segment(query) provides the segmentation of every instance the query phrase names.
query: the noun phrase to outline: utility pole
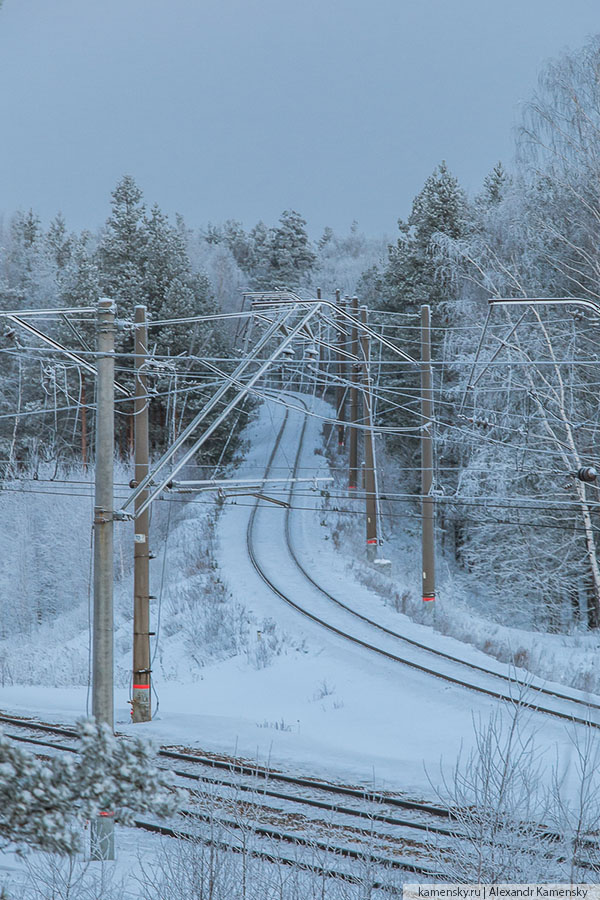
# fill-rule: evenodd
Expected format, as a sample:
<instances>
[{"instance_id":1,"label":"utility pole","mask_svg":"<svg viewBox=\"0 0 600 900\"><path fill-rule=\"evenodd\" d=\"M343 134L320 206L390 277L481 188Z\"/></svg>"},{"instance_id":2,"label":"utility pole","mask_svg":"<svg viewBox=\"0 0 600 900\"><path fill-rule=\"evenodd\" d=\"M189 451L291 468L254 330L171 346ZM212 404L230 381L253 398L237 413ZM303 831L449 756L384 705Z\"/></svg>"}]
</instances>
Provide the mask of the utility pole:
<instances>
[{"instance_id":1,"label":"utility pole","mask_svg":"<svg viewBox=\"0 0 600 900\"><path fill-rule=\"evenodd\" d=\"M425 304L421 306L421 404L422 420L421 447L422 491L422 598L424 602L435 601L435 559L434 526L435 500L431 494L433 482L433 426L432 421L433 401L431 356L430 306Z\"/></svg>"},{"instance_id":2,"label":"utility pole","mask_svg":"<svg viewBox=\"0 0 600 900\"><path fill-rule=\"evenodd\" d=\"M149 612L149 508L138 515L138 510L147 497L145 490L136 499L134 507L135 512L134 527L134 608L133 631L133 680L131 714L133 723L151 721L151 688ZM148 346L147 308L138 304L135 308L135 398L134 405L135 482L131 487L136 487L147 476L149 467L149 419L147 387L147 378L144 366L147 358Z\"/></svg>"},{"instance_id":3,"label":"utility pole","mask_svg":"<svg viewBox=\"0 0 600 900\"><path fill-rule=\"evenodd\" d=\"M358 357L359 353L358 330L356 323L352 323L351 332L351 352L356 361L352 361L351 368L350 411L350 425L349 472L349 490L356 490L358 485L358 431L356 427L358 420L358 394L359 368ZM351 309L354 318L358 318L358 298L353 296Z\"/></svg>"},{"instance_id":4,"label":"utility pole","mask_svg":"<svg viewBox=\"0 0 600 900\"><path fill-rule=\"evenodd\" d=\"M87 444L87 416L86 395L85 372L81 370L81 395L80 399L81 405L81 448L82 464L84 472L87 472L88 461Z\"/></svg>"},{"instance_id":5,"label":"utility pole","mask_svg":"<svg viewBox=\"0 0 600 900\"><path fill-rule=\"evenodd\" d=\"M345 390L343 383L345 369L342 352L338 352L337 357L338 362L336 372L338 379L336 390L336 415L338 422L338 447L342 448L344 444L345 434L344 424ZM342 324L338 315L338 331L337 335L338 345L342 351L345 347L344 338L344 333L342 329ZM341 309L340 289L336 290L336 306Z\"/></svg>"},{"instance_id":6,"label":"utility pole","mask_svg":"<svg viewBox=\"0 0 600 900\"><path fill-rule=\"evenodd\" d=\"M319 347L318 368L324 384L322 395L324 398L327 387L326 369L325 348L322 340L319 340ZM321 328L320 322L317 322L315 327L318 338L323 338L323 332ZM322 299L322 292L321 288L317 288L316 292L318 301Z\"/></svg>"},{"instance_id":7,"label":"utility pole","mask_svg":"<svg viewBox=\"0 0 600 900\"><path fill-rule=\"evenodd\" d=\"M372 396L369 365L370 355L370 338L364 331L361 336L361 348L363 375L363 419L367 429L364 433L365 464L364 469L364 485L366 505L366 535L367 557L371 562L376 558L378 542L377 531L377 508L373 434ZM362 324L367 326L367 309L364 305L360 311Z\"/></svg>"},{"instance_id":8,"label":"utility pole","mask_svg":"<svg viewBox=\"0 0 600 900\"><path fill-rule=\"evenodd\" d=\"M114 370L115 306L112 300L103 298L97 304L97 390L94 523L94 581L92 713L97 723L105 723L114 731L113 564L114 470ZM104 811L91 823L91 855L93 859L114 859L114 823L111 811Z\"/></svg>"}]
</instances>

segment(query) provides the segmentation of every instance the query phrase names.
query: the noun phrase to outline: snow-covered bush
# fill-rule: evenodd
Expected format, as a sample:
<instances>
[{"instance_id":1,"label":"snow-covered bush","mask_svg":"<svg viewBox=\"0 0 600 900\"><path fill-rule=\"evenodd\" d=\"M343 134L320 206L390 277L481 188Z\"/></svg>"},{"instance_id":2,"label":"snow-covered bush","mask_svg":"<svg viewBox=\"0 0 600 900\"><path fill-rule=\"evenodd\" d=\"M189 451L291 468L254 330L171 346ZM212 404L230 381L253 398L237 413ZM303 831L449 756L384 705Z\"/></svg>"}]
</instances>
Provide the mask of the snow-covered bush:
<instances>
[{"instance_id":1,"label":"snow-covered bush","mask_svg":"<svg viewBox=\"0 0 600 900\"><path fill-rule=\"evenodd\" d=\"M591 728L582 738L581 731L573 731L574 763L560 772L547 756L548 750L537 743L531 727L530 715L517 702L510 708L497 710L486 723L479 719L475 724L475 745L468 757L457 761L452 778L448 780L442 775L443 789L434 788L443 803L453 809L452 827L458 833L448 853L448 838L442 837L432 842L436 869L444 880L462 883L501 883L578 882L596 880L600 869L600 849L597 838L600 821L600 777L598 773L600 754L597 737ZM523 690L517 699L527 700Z\"/></svg>"},{"instance_id":2,"label":"snow-covered bush","mask_svg":"<svg viewBox=\"0 0 600 900\"><path fill-rule=\"evenodd\" d=\"M18 886L11 887L5 895L0 892L0 900L124 900L131 897L131 893L126 891L113 866L109 864L83 862L74 855L62 856L48 853L26 858L24 876Z\"/></svg>"},{"instance_id":3,"label":"snow-covered bush","mask_svg":"<svg viewBox=\"0 0 600 900\"><path fill-rule=\"evenodd\" d=\"M140 738L117 740L106 725L83 719L76 728L80 739L79 752L74 758L56 757L41 760L21 748L0 732L0 840L5 844L14 843L60 853L74 853L80 848L80 823L96 816L102 811L112 811L116 822L129 823L135 813L148 812L161 817L173 814L181 798L155 766L151 747Z\"/></svg>"}]
</instances>

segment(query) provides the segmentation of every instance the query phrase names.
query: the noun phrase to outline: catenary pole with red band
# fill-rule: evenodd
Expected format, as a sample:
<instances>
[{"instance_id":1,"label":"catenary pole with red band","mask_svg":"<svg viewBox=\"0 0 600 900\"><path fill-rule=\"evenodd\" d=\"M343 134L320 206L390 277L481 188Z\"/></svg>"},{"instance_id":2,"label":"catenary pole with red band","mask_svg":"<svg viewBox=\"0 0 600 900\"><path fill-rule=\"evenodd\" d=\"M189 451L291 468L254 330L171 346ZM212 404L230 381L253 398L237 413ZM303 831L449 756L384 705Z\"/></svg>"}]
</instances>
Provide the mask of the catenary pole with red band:
<instances>
[{"instance_id":1,"label":"catenary pole with red band","mask_svg":"<svg viewBox=\"0 0 600 900\"><path fill-rule=\"evenodd\" d=\"M365 454L364 483L366 511L366 532L367 558L371 561L375 559L378 542L377 531L377 509L373 437L372 394L370 378L370 338L364 331L361 336L362 391L363 403L363 421L367 428L364 434L364 450ZM367 309L364 305L360 311L362 325L367 325Z\"/></svg>"},{"instance_id":2,"label":"catenary pole with red band","mask_svg":"<svg viewBox=\"0 0 600 900\"><path fill-rule=\"evenodd\" d=\"M151 721L151 692L149 606L149 508L139 514L138 510L147 497L145 490L136 498L134 526L134 606L133 629L133 681L131 707L131 716L134 723ZM149 416L147 390L146 363L148 352L148 331L146 307L138 304L135 308L135 406L134 429L135 451L135 487L147 476L149 468Z\"/></svg>"},{"instance_id":3,"label":"catenary pole with red band","mask_svg":"<svg viewBox=\"0 0 600 900\"><path fill-rule=\"evenodd\" d=\"M421 305L421 406L422 420L421 447L422 489L422 597L424 602L431 602L435 600L435 560L434 527L435 502L431 492L433 484L433 438L432 429L433 403L431 353L430 305Z\"/></svg>"}]
</instances>

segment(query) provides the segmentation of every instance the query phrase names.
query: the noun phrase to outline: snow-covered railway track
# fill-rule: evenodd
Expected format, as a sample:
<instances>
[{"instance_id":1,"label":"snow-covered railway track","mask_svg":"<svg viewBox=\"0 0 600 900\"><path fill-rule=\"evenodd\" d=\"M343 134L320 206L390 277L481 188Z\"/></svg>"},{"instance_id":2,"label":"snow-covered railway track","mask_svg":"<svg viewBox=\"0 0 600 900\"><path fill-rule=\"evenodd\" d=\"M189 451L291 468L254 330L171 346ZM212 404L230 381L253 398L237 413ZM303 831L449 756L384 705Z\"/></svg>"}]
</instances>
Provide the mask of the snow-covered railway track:
<instances>
[{"instance_id":1,"label":"snow-covered railway track","mask_svg":"<svg viewBox=\"0 0 600 900\"><path fill-rule=\"evenodd\" d=\"M336 814L351 820L360 820L446 836L453 836L455 832L439 825L440 819L450 821L454 815L450 809L391 794L380 793L367 789L282 773L230 757L207 756L186 748L175 749L163 747L157 752L160 758L178 765L168 765L163 767L185 782L193 781L205 788L213 786L241 795L252 795L251 799L278 801L297 807L310 807L322 813ZM40 752L46 748L61 752L77 753L79 748L75 744L41 739L39 735L48 733L76 741L77 735L73 729L0 714L0 723L22 729L26 734L5 733L9 738L40 748ZM413 814L411 819L400 817L398 810ZM337 802L326 800L324 796L338 797ZM215 769L230 776L213 775Z\"/></svg>"},{"instance_id":2,"label":"snow-covered railway track","mask_svg":"<svg viewBox=\"0 0 600 900\"><path fill-rule=\"evenodd\" d=\"M441 819L450 820L454 817L452 810L442 806L423 802L395 794L381 793L365 788L339 784L283 773L230 758L218 758L199 756L191 752L178 751L162 748L159 754L189 763L218 768L232 775L242 775L252 779L249 786L242 787L276 799L295 800L323 809L334 811L341 809L351 815L362 815L362 809L366 803L371 809L365 814L371 819L396 825L404 824L424 830L435 830L435 822ZM399 809L421 817L407 822L390 813ZM344 800L346 806L332 805L322 799L323 795L336 796ZM180 772L185 777L201 777L189 772ZM277 785L285 785L287 792L283 794L281 788L275 789ZM354 800L355 806L351 808L346 804ZM242 783L238 780L234 783L237 788ZM295 788L299 789L297 793L288 793ZM209 779L216 783L216 778ZM380 811L387 809L386 814Z\"/></svg>"},{"instance_id":3,"label":"snow-covered railway track","mask_svg":"<svg viewBox=\"0 0 600 900\"><path fill-rule=\"evenodd\" d=\"M360 789L330 784L254 768L242 761L219 759L162 747L158 754L169 762L188 763L193 767L228 768L233 778L217 778L167 765L162 767L185 781L193 806L179 811L186 826L136 820L136 827L170 836L212 844L234 852L241 852L238 835L252 834L259 844L249 852L251 856L286 865L296 864L324 875L352 880L353 874L335 869L340 860L358 861L387 870L399 870L432 876L432 869L419 864L418 859L427 859L428 851L422 841L412 838L409 831L416 830L420 838L434 835L452 837L454 832L435 825L435 816L448 815L450 811L416 802L364 792L364 804L351 807L316 799L319 790L357 798L361 796ZM28 733L5 733L9 738L32 745L40 756L48 755L48 751L78 753L74 729L1 714L0 723ZM272 848L278 844L294 845L331 858L333 868L315 867L306 863L300 855L294 860L279 855ZM429 822L405 820L379 811L382 803L401 805L429 813ZM309 785L313 790L313 796L309 797L271 790L265 784L278 779L288 784ZM227 842L202 834L202 825L227 835ZM244 782L235 779L236 773L247 778ZM187 787L191 779L196 783L193 788ZM381 882L382 891L388 888Z\"/></svg>"},{"instance_id":4,"label":"snow-covered railway track","mask_svg":"<svg viewBox=\"0 0 600 900\"><path fill-rule=\"evenodd\" d=\"M569 722L600 729L600 718L596 714L600 713L600 704L579 698L545 686L530 683L459 658L414 640L386 627L357 611L323 588L300 561L292 543L290 521L293 508L294 482L291 483L289 495L290 507L285 510L285 544L291 560L306 581L319 595L360 625L410 647L451 667L447 670L399 654L349 631L347 626L340 627L298 602L276 584L259 559L255 549L254 528L261 501L257 500L250 514L247 530L247 551L254 569L263 581L281 600L314 623L332 633L383 658L435 677L453 685ZM287 409L266 467L264 478L268 477L289 419ZM301 428L292 473L294 479L299 469L308 417L306 416ZM479 681L473 678L462 677L462 671L475 673L481 677ZM307 404L295 394L294 401L301 404L308 413ZM502 683L503 689L493 686Z\"/></svg>"},{"instance_id":5,"label":"snow-covered railway track","mask_svg":"<svg viewBox=\"0 0 600 900\"><path fill-rule=\"evenodd\" d=\"M367 884L370 889L393 895L402 895L402 887L382 881L374 877L373 864L379 864L383 869L400 871L431 878L440 877L435 870L411 863L402 863L395 860L384 860L380 857L360 853L350 848L334 848L330 845L319 846L312 841L303 842L293 835L278 835L279 840L299 846L305 846L311 852L326 853L331 859L331 863L339 866L341 859L353 863L360 862L371 869L369 875L356 875L351 872L323 865L322 857L318 863L295 857L289 857L266 850L257 850L227 841L203 837L194 833L171 829L167 826L136 820L136 827L173 838L182 839L205 844L227 852L246 855L269 863L297 868L317 876L343 881L350 884L363 885Z\"/></svg>"},{"instance_id":6,"label":"snow-covered railway track","mask_svg":"<svg viewBox=\"0 0 600 900\"><path fill-rule=\"evenodd\" d=\"M231 773L249 773L263 782L262 786L222 779L215 779L199 773L164 767L180 778L197 782L200 786L189 791L194 807L181 809L179 816L185 825L135 819L135 827L170 837L198 842L234 853L245 853L254 858L281 865L296 866L319 875L359 883L362 877L341 869L341 863L360 863L372 873L372 888L393 893L398 889L373 875L374 870L380 874L396 871L433 877L437 874L430 864L432 840L436 839L438 851L451 853L461 846L461 829L439 827L434 821L442 816L450 820L457 814L452 810L402 798L271 771L234 759L211 757L163 747L158 753L170 760L211 767L228 768ZM77 747L63 741L41 740L39 734L54 735L76 741L78 736L71 728L0 714L0 721L31 733L7 736L31 744L45 756L48 747L57 753L78 751ZM375 807L359 809L272 791L263 783L276 780L370 801ZM400 806L429 814L429 823L403 820L378 812L383 804ZM302 806L314 806L331 814L327 818L311 818L302 811ZM562 837L540 825L539 838L553 843ZM278 845L295 846L297 855L292 858L275 851ZM276 806L265 802L268 797L286 801L288 805ZM410 837L410 829L422 832L423 841ZM229 789L225 794L211 791L215 787ZM343 821L349 817L358 820L356 825ZM248 846L249 834L257 842ZM251 791L250 799L242 796ZM315 865L315 854L320 862Z\"/></svg>"},{"instance_id":7,"label":"snow-covered railway track","mask_svg":"<svg viewBox=\"0 0 600 900\"><path fill-rule=\"evenodd\" d=\"M219 770L233 776L244 776L251 781L250 786L252 790L281 799L306 799L308 795L334 795L347 801L351 799L361 803L370 803L379 808L398 809L423 814L427 820L452 819L452 810L442 806L428 803L395 794L377 792L365 787L346 785L281 772L227 755L209 755L191 748L164 746L158 752L159 757L190 765L189 770L172 770L186 778L201 778L219 784L219 779L198 774L192 770L199 768ZM63 725L56 725L0 712L0 725L9 725L26 731L28 735L9 735L15 739L37 745L77 752L77 748L66 744L41 740L40 736L50 734L73 740L78 739L75 730ZM276 785L285 785L288 789L297 788L303 793L294 795L282 794L272 788Z\"/></svg>"}]
</instances>

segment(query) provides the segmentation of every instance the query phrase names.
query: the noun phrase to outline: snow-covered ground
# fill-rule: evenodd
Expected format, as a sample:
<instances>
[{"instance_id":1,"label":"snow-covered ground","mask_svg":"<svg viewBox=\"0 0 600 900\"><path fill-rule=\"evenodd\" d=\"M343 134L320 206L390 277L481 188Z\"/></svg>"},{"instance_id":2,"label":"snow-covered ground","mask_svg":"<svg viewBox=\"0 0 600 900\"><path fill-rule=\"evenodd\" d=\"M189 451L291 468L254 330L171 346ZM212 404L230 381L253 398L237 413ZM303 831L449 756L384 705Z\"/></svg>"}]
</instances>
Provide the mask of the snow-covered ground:
<instances>
[{"instance_id":1,"label":"snow-covered ground","mask_svg":"<svg viewBox=\"0 0 600 900\"><path fill-rule=\"evenodd\" d=\"M248 521L255 502L250 496L227 501L215 520L213 503L205 497L177 509L169 530L167 566L162 593L161 637L153 675L161 706L152 723L135 727L162 743L194 745L205 750L235 754L286 769L431 797L431 781L439 782L440 760L448 772L460 751L473 745L473 716L487 718L497 705L494 701L384 659L327 632L286 605L256 574L245 547ZM493 663L479 652L391 610L378 593L356 579L343 547L335 551L325 518L315 510L322 502L302 496L308 510L292 513L292 535L298 553L326 587L390 627L409 629L412 637L437 644L448 652ZM277 585L299 602L335 618L294 567L284 542L285 509L261 502L254 527L257 556ZM0 687L0 708L48 720L72 721L86 712L87 684L8 684ZM282 405L266 401L244 433L249 449L237 477L262 477L285 412ZM572 755L571 726L531 713L529 727L538 731L540 744L557 751L563 767ZM329 474L322 450L321 419L309 417L299 475ZM292 411L270 474L288 472L293 465L303 416ZM118 592L119 626L117 643L119 672L128 669L128 578L126 570ZM128 687L124 674L116 682L116 719L119 730L129 729ZM87 660L86 629L71 639ZM163 564L158 558L153 571L153 593L158 593ZM47 658L61 652L55 635L53 643L48 637ZM326 404L313 400L313 413L327 414ZM209 532L216 520L217 531L214 542ZM161 510L163 535L166 514Z\"/></svg>"}]
</instances>

